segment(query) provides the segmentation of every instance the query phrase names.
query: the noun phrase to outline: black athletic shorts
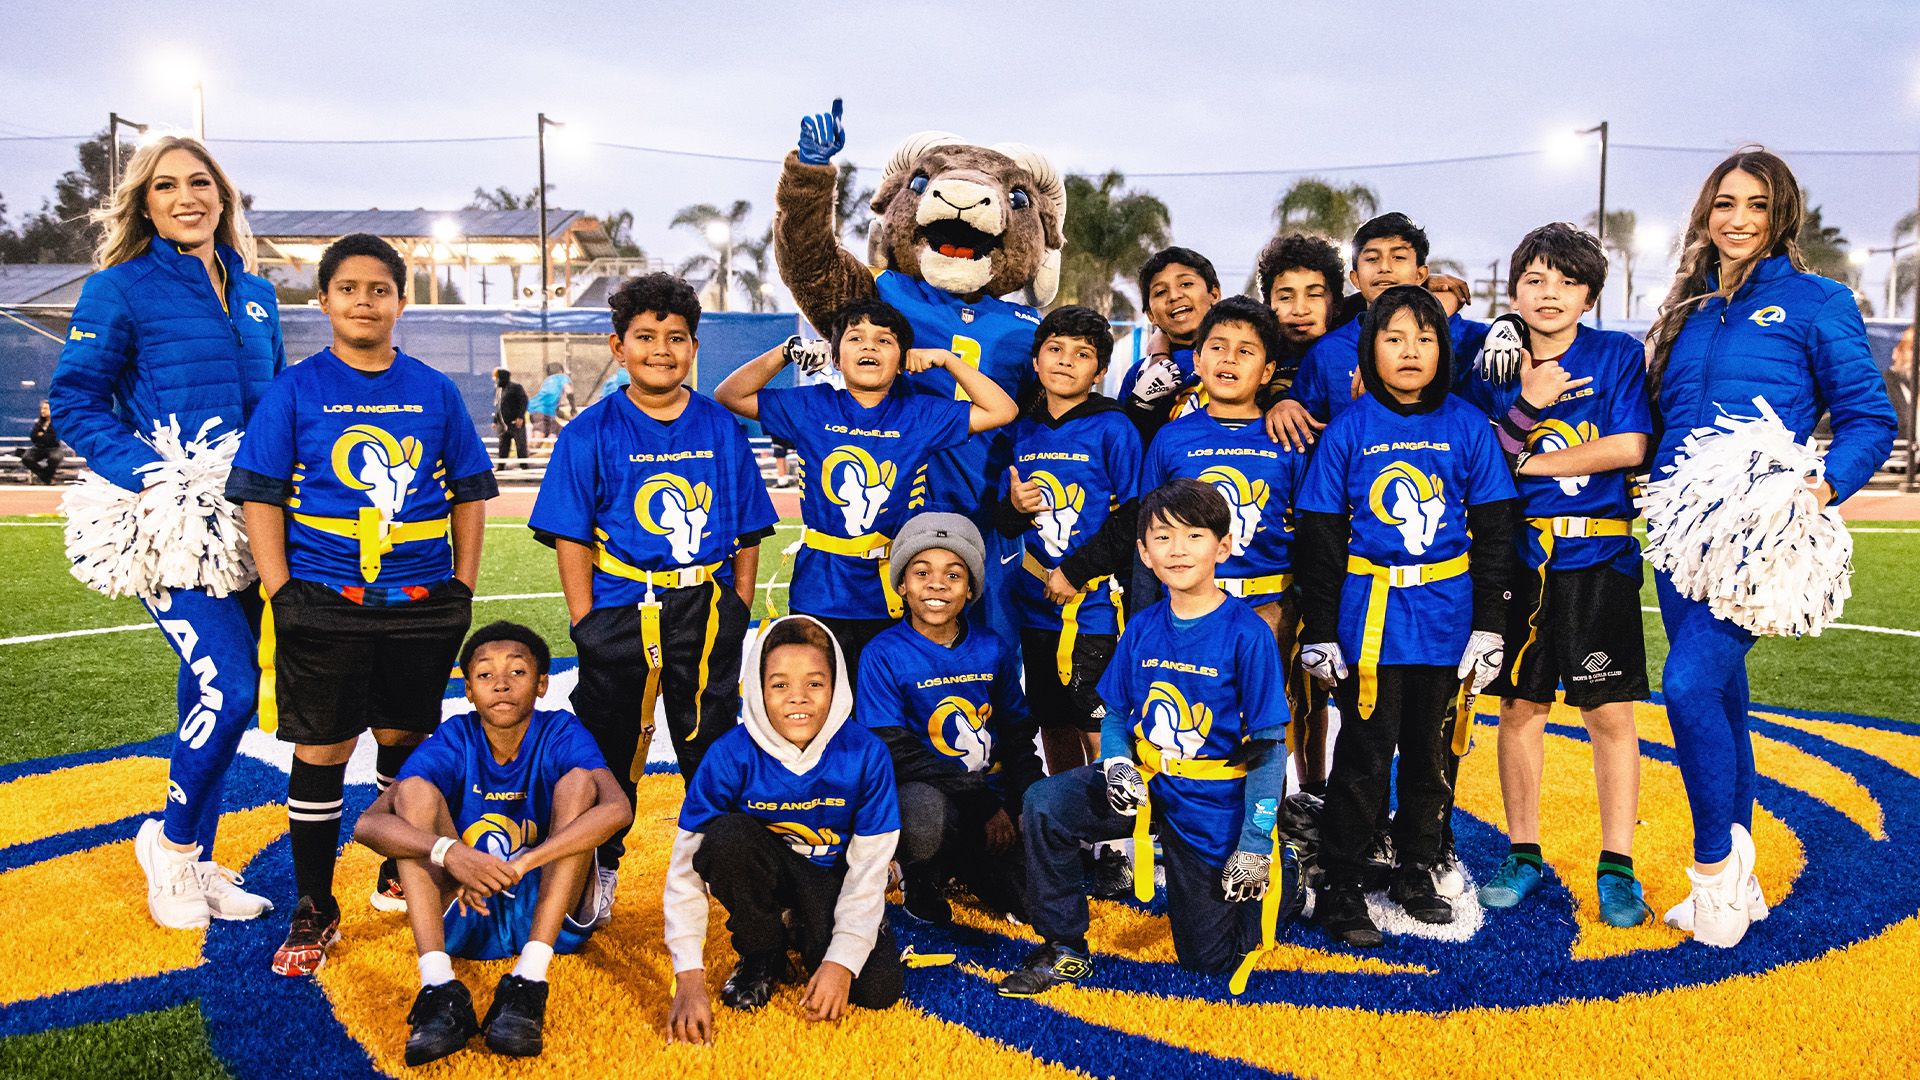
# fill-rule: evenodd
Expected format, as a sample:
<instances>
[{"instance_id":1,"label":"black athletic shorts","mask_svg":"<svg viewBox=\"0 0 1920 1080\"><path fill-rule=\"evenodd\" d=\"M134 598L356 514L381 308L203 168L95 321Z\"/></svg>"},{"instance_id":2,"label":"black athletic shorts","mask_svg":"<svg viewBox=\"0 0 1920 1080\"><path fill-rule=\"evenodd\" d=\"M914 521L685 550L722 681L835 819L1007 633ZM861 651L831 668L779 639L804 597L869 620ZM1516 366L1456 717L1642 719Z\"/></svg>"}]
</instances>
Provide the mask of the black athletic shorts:
<instances>
[{"instance_id":1,"label":"black athletic shorts","mask_svg":"<svg viewBox=\"0 0 1920 1080\"><path fill-rule=\"evenodd\" d=\"M1115 651L1118 635L1077 633L1071 659L1071 682L1063 685L1058 674L1057 653L1061 632L1031 628L1020 631L1027 701L1031 715L1040 728L1076 730L1087 733L1099 733L1104 713L1097 686Z\"/></svg>"},{"instance_id":2,"label":"black athletic shorts","mask_svg":"<svg viewBox=\"0 0 1920 1080\"><path fill-rule=\"evenodd\" d=\"M1645 699L1649 695L1639 583L1606 565L1575 570L1547 571L1545 607L1537 613L1541 579L1537 572L1520 571L1509 607L1504 647L1507 669L1487 687L1485 693L1539 703L1553 703L1558 688L1564 687L1566 704L1580 708Z\"/></svg>"},{"instance_id":3,"label":"black athletic shorts","mask_svg":"<svg viewBox=\"0 0 1920 1080\"><path fill-rule=\"evenodd\" d=\"M277 712L279 740L302 745L326 745L345 741L375 727L429 734L437 728L450 673L471 620L472 591L456 578L434 585L425 598L394 605L363 607L323 584L291 578L269 601L272 630L271 668L262 665L262 712Z\"/></svg>"}]
</instances>

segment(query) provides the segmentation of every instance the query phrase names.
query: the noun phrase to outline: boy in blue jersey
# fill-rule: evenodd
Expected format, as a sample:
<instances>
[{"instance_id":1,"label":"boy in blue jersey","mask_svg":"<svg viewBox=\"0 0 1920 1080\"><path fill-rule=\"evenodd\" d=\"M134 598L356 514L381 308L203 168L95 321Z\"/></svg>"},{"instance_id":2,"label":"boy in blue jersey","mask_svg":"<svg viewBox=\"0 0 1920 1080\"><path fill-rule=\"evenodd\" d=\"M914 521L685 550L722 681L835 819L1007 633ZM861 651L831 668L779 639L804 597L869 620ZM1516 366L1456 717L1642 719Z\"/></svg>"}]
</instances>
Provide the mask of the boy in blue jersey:
<instances>
[{"instance_id":1,"label":"boy in blue jersey","mask_svg":"<svg viewBox=\"0 0 1920 1080\"><path fill-rule=\"evenodd\" d=\"M807 616L790 616L772 622L747 650L743 723L715 744L708 763L694 779L681 812L664 891L665 937L677 983L669 1016L669 1042L710 1043L714 1027L703 956L711 896L728 911L728 929L739 960L719 992L724 1005L746 1011L762 1008L790 974L789 946L796 948L810 977L800 1004L812 1021L835 1021L852 1005L880 1010L899 1001L905 970L885 918L885 885L901 826L894 771L885 745L864 727L849 723L854 698L844 659L826 627Z\"/></svg>"},{"instance_id":2,"label":"boy in blue jersey","mask_svg":"<svg viewBox=\"0 0 1920 1080\"><path fill-rule=\"evenodd\" d=\"M243 504L252 551L270 605L261 631L261 725L295 747L288 788L289 835L299 902L272 966L280 974L302 976L317 970L338 933L339 909L333 891L346 766L360 735L371 728L379 747L376 764L381 789L392 782L414 747L438 726L447 679L468 624L483 539L485 501L498 492L491 465L458 387L445 375L394 348L391 331L404 306L405 263L385 240L355 233L328 247L317 268L320 303L332 323L333 345L278 376L255 412L227 483L226 496ZM385 911L405 907L392 860L382 867L372 902Z\"/></svg>"},{"instance_id":3,"label":"boy in blue jersey","mask_svg":"<svg viewBox=\"0 0 1920 1080\"><path fill-rule=\"evenodd\" d=\"M1176 246L1163 249L1149 257L1138 274L1139 291L1152 329L1143 356L1127 373L1120 386L1120 399L1140 432L1143 444L1150 442L1160 427L1173 417L1188 411L1199 384L1192 359L1198 330L1209 309L1221 298L1218 274L1208 258L1190 249Z\"/></svg>"},{"instance_id":4,"label":"boy in blue jersey","mask_svg":"<svg viewBox=\"0 0 1920 1080\"><path fill-rule=\"evenodd\" d=\"M528 523L535 535L554 546L580 664L572 708L598 743L630 800L645 769L656 704L662 697L671 743L684 781L692 780L708 748L737 722L739 662L757 576L760 544L778 522L745 433L731 414L684 385L697 355L700 306L692 287L669 274L649 274L628 281L610 296L612 354L631 376L628 387L588 407L561 433ZM625 836L614 836L599 851L603 895L614 893Z\"/></svg>"},{"instance_id":5,"label":"boy in blue jersey","mask_svg":"<svg viewBox=\"0 0 1920 1080\"><path fill-rule=\"evenodd\" d=\"M1003 536L1020 541L1022 572L1012 578L1029 705L1038 720L1049 773L1063 772L1097 759L1100 704L1096 689L1120 633L1120 580L1131 565L1141 455L1139 435L1119 403L1093 391L1112 359L1112 332L1106 319L1088 307L1068 306L1051 311L1035 334L1033 364L1043 393L1011 428L1013 459L996 508L995 526Z\"/></svg>"},{"instance_id":6,"label":"boy in blue jersey","mask_svg":"<svg viewBox=\"0 0 1920 1080\"><path fill-rule=\"evenodd\" d=\"M861 300L842 310L829 339L833 359L844 380L844 389L823 384L767 390L772 377L796 358L795 342L775 348L739 368L715 389L716 401L796 448L803 471L803 530L790 589L793 611L812 615L830 629L854 668L867 642L898 619L904 608L891 583L889 549L894 533L910 514L928 505L927 472L933 453L1012 422L1018 413L1013 401L994 381L949 350L914 348L914 331L902 314L881 301ZM914 393L899 377L902 371L947 370L970 400Z\"/></svg>"},{"instance_id":7,"label":"boy in blue jersey","mask_svg":"<svg viewBox=\"0 0 1920 1080\"><path fill-rule=\"evenodd\" d=\"M925 513L910 519L895 538L892 566L895 586L904 598L908 613L901 623L877 636L863 653L856 689L856 717L888 745L898 782L902 830L897 857L903 869L906 912L939 926L952 922L944 889L957 876L988 909L1025 919L1018 827L1025 792L1041 775L1034 734L1014 652L966 609L978 596L984 576L984 544L972 521L957 514Z\"/></svg>"},{"instance_id":8,"label":"boy in blue jersey","mask_svg":"<svg viewBox=\"0 0 1920 1080\"><path fill-rule=\"evenodd\" d=\"M1089 921L1080 844L1134 837L1136 896L1144 902L1153 897L1153 835L1164 851L1170 929L1179 965L1207 973L1240 970L1233 982L1237 990L1297 887L1297 876L1279 846L1274 822L1285 788L1287 707L1279 654L1269 627L1249 607L1226 596L1215 583L1214 568L1232 555L1229 508L1210 484L1179 478L1147 494L1140 507L1138 553L1166 587L1167 598L1130 619L1099 689L1106 708L1101 743L1104 762L1049 777L1028 791L1025 819L1029 912L1043 943L997 988L1003 996L1026 997L1085 977L1093 968L1086 937Z\"/></svg>"},{"instance_id":9,"label":"boy in blue jersey","mask_svg":"<svg viewBox=\"0 0 1920 1080\"><path fill-rule=\"evenodd\" d=\"M1632 703L1648 695L1640 601L1641 559L1630 527L1636 513L1629 490L1631 472L1645 459L1651 427L1642 344L1628 334L1581 327L1579 320L1595 304L1607 274L1607 258L1595 236L1557 222L1529 232L1512 255L1508 290L1529 342L1518 382L1501 385L1476 372L1468 376L1462 395L1497 422L1503 447L1515 456L1522 528L1516 541L1523 566L1507 616L1504 671L1487 689L1502 698L1498 755L1510 845L1508 857L1478 893L1483 907L1509 908L1520 904L1544 882L1538 812L1545 722L1558 690L1580 711L1592 745L1601 824L1596 893L1601 920L1615 926L1636 926L1649 915L1630 855L1638 802L1639 750Z\"/></svg>"},{"instance_id":10,"label":"boy in blue jersey","mask_svg":"<svg viewBox=\"0 0 1920 1080\"><path fill-rule=\"evenodd\" d=\"M1486 416L1449 392L1451 361L1446 315L1437 299L1419 286L1400 286L1379 294L1360 347L1366 394L1324 430L1297 502L1297 560L1304 612L1302 666L1334 690L1341 717L1321 826L1321 862L1327 878L1315 912L1330 936L1352 946L1381 945L1362 891L1366 861L1398 750L1398 808L1391 831L1398 862L1391 873L1388 897L1422 923L1450 923L1452 905L1436 891L1432 870L1444 857L1452 794L1448 756L1463 677L1471 700L1499 670L1506 590L1510 587L1513 484Z\"/></svg>"},{"instance_id":11,"label":"boy in blue jersey","mask_svg":"<svg viewBox=\"0 0 1920 1080\"><path fill-rule=\"evenodd\" d=\"M542 1052L548 966L554 954L579 951L595 928L599 901L593 865L596 846L632 825L633 809L590 736L570 713L534 708L548 687L549 648L535 632L517 624L496 621L473 633L459 655L472 712L450 718L416 750L396 780L357 821L354 839L397 863L405 888L422 985L408 1016L407 1065L421 1065L457 1051L481 1029L495 1052L531 1057ZM481 960L518 956L514 969L500 979L484 1024L476 1022L470 990L454 976L450 956Z\"/></svg>"}]
</instances>

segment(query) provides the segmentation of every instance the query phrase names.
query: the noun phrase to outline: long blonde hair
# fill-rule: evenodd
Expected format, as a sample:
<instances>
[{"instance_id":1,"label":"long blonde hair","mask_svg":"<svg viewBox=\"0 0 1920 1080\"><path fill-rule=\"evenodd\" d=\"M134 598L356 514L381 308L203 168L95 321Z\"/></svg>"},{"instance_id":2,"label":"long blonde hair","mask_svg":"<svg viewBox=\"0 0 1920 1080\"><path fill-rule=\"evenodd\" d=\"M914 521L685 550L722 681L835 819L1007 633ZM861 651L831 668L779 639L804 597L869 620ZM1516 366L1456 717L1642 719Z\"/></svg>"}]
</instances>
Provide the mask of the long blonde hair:
<instances>
[{"instance_id":1,"label":"long blonde hair","mask_svg":"<svg viewBox=\"0 0 1920 1080\"><path fill-rule=\"evenodd\" d=\"M168 135L162 137L139 149L126 164L125 172L106 206L90 212L90 220L102 232L95 252L95 262L102 269L135 259L146 253L158 232L146 212L146 196L162 155L179 148L196 156L211 174L222 202L221 217L215 231L215 241L239 252L246 272L257 272L256 244L244 214L238 190L201 142L188 137Z\"/></svg>"},{"instance_id":2,"label":"long blonde hair","mask_svg":"<svg viewBox=\"0 0 1920 1080\"><path fill-rule=\"evenodd\" d=\"M1664 368L1682 326L1700 302L1716 295L1730 301L1763 258L1785 253L1797 271L1807 267L1798 242L1804 215L1803 190L1782 158L1758 146L1748 146L1723 160L1708 176L1693 204L1675 277L1647 337L1649 397L1657 402ZM1718 250L1709 234L1708 223L1714 201L1724 177L1736 170L1752 175L1766 186L1769 195L1768 236L1756 255L1732 266L1722 266ZM1709 288L1709 276L1718 271L1718 288Z\"/></svg>"}]
</instances>

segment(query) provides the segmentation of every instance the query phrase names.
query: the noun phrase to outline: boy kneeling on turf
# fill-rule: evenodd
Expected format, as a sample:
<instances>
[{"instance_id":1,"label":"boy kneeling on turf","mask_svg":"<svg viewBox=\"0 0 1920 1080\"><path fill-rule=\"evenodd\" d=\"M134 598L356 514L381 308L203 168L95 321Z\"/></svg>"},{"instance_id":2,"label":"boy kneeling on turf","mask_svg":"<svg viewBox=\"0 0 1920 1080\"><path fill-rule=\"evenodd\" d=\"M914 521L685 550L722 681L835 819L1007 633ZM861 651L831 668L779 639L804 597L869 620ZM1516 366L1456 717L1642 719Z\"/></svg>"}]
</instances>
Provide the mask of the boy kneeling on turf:
<instances>
[{"instance_id":1,"label":"boy kneeling on turf","mask_svg":"<svg viewBox=\"0 0 1920 1080\"><path fill-rule=\"evenodd\" d=\"M900 815L893 767L884 743L850 719L854 695L837 642L819 621L798 614L775 621L751 644L743 660L744 721L713 745L682 806L664 892L665 937L677 980L669 1018L669 1042L710 1043L714 1029L704 961L709 892L728 912L728 928L739 960L719 993L724 1005L748 1011L763 1007L790 972L788 945L796 946L810 977L802 1003L811 1020L838 1020L849 1004L876 1009L892 1006L901 995L905 970L884 917L888 870L900 833Z\"/></svg>"},{"instance_id":2,"label":"boy kneeling on turf","mask_svg":"<svg viewBox=\"0 0 1920 1080\"><path fill-rule=\"evenodd\" d=\"M908 915L940 926L952 922L944 886L957 876L989 910L1026 919L1018 828L1024 794L1042 772L1016 655L988 626L984 617L969 619L964 609L979 596L985 557L982 536L968 518L949 513L925 513L908 520L894 539L892 564L893 584L908 606L905 620L876 637L861 656L855 715L888 745L898 781L902 831L899 849Z\"/></svg>"},{"instance_id":3,"label":"boy kneeling on turf","mask_svg":"<svg viewBox=\"0 0 1920 1080\"><path fill-rule=\"evenodd\" d=\"M1166 863L1168 918L1178 963L1191 970L1225 973L1271 939L1271 923L1297 882L1291 870L1281 879L1275 821L1285 785L1288 710L1278 649L1272 631L1250 607L1224 595L1213 572L1232 553L1230 510L1215 488L1195 480L1177 479L1147 494L1139 510L1139 556L1165 586L1167 597L1129 620L1099 687L1106 710L1100 742L1104 761L1050 777L1028 791L1025 820L1029 910L1043 944L997 988L1003 996L1034 996L1057 984L1075 982L1093 970L1086 935L1090 921L1080 844L1134 837L1136 897L1150 901L1153 890L1152 834L1157 833ZM1281 903L1254 904L1268 892L1270 873Z\"/></svg>"},{"instance_id":4,"label":"boy kneeling on turf","mask_svg":"<svg viewBox=\"0 0 1920 1080\"><path fill-rule=\"evenodd\" d=\"M542 1052L548 964L555 952L577 952L593 932L598 905L595 848L631 825L634 811L591 737L570 712L534 709L548 685L549 647L534 631L516 624L497 621L473 633L459 656L473 712L451 718L415 750L393 786L380 795L356 825L355 839L397 863L418 954L422 987L410 1012L406 1063L417 1066L455 1052L483 1028L488 1046L503 1055L532 1056ZM518 963L499 983L484 1024L476 1023L470 990L453 975L450 958L499 959L518 954Z\"/></svg>"}]
</instances>

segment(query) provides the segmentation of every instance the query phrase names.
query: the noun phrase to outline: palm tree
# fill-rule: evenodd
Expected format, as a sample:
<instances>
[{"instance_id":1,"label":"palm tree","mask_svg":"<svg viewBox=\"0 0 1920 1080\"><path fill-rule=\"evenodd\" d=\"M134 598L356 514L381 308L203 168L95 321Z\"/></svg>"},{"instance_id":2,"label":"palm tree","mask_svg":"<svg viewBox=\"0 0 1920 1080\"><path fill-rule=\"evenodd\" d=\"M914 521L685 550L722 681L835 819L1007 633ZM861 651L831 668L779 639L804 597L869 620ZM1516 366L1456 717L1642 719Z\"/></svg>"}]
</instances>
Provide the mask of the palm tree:
<instances>
[{"instance_id":1,"label":"palm tree","mask_svg":"<svg viewBox=\"0 0 1920 1080\"><path fill-rule=\"evenodd\" d=\"M850 238L858 242L857 247L864 249L872 224L871 200L874 194L873 188L857 189L857 165L843 161L839 166L836 181L836 206L835 219L843 240Z\"/></svg>"},{"instance_id":2,"label":"palm tree","mask_svg":"<svg viewBox=\"0 0 1920 1080\"><path fill-rule=\"evenodd\" d=\"M1851 286L1855 274L1848 257L1849 243L1838 226L1826 226L1822 220L1822 208L1816 205L1808 205L1799 234L1798 243L1810 271ZM1802 194L1803 205L1808 204L1807 193L1803 187Z\"/></svg>"},{"instance_id":3,"label":"palm tree","mask_svg":"<svg viewBox=\"0 0 1920 1080\"><path fill-rule=\"evenodd\" d=\"M1920 270L1920 250L1897 259L1892 271L1893 281L1893 296L1890 300L1888 316L1893 316L1900 296L1913 290L1916 277L1916 270ZM1902 238L1916 232L1920 225L1920 211L1910 211L1901 217L1894 227L1892 243L1897 246L1903 243ZM1910 246L1915 240L1907 240Z\"/></svg>"},{"instance_id":4,"label":"palm tree","mask_svg":"<svg viewBox=\"0 0 1920 1080\"><path fill-rule=\"evenodd\" d=\"M647 258L644 248L633 239L632 230L635 219L632 210L620 209L603 214L600 219L617 258L638 260Z\"/></svg>"},{"instance_id":5,"label":"palm tree","mask_svg":"<svg viewBox=\"0 0 1920 1080\"><path fill-rule=\"evenodd\" d=\"M1603 246L1608 255L1619 257L1624 277L1623 299L1621 314L1623 318L1631 318L1634 293L1633 282L1636 256L1635 235L1637 227L1637 216L1634 210L1622 209L1607 212L1605 223ZM1585 223L1589 229L1595 228L1598 218L1596 214L1588 214Z\"/></svg>"},{"instance_id":6,"label":"palm tree","mask_svg":"<svg viewBox=\"0 0 1920 1080\"><path fill-rule=\"evenodd\" d=\"M1065 246L1058 303L1081 303L1110 318L1131 319L1136 312L1131 298L1115 286L1115 276L1134 273L1153 251L1170 243L1170 213L1165 203L1147 192L1121 189L1126 180L1120 172L1110 170L1096 181L1077 174L1066 177Z\"/></svg>"},{"instance_id":7,"label":"palm tree","mask_svg":"<svg viewBox=\"0 0 1920 1080\"><path fill-rule=\"evenodd\" d=\"M1379 201L1378 193L1370 186L1360 183L1343 186L1319 177L1308 177L1294 181L1275 203L1273 219L1281 231L1296 230L1322 236L1339 243L1346 243L1364 222L1376 214Z\"/></svg>"},{"instance_id":8,"label":"palm tree","mask_svg":"<svg viewBox=\"0 0 1920 1080\"><path fill-rule=\"evenodd\" d=\"M675 214L669 227L686 228L699 234L716 249L714 253L696 255L682 263L678 271L681 276L697 276L704 273L715 286L715 308L720 311L728 311L728 299L734 280L732 268L744 234L744 224L752 209L748 200L735 200L726 211L705 202L684 207Z\"/></svg>"},{"instance_id":9,"label":"palm tree","mask_svg":"<svg viewBox=\"0 0 1920 1080\"><path fill-rule=\"evenodd\" d=\"M779 307L774 291L774 280L776 273L772 256L773 242L772 225L759 238L741 243L737 247L748 265L735 271L735 279L748 296L751 312L778 312Z\"/></svg>"}]
</instances>

